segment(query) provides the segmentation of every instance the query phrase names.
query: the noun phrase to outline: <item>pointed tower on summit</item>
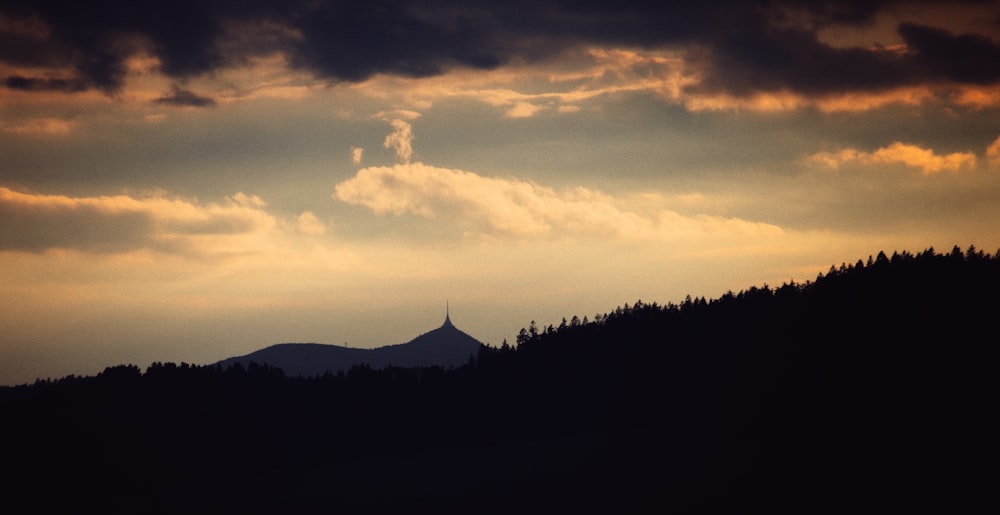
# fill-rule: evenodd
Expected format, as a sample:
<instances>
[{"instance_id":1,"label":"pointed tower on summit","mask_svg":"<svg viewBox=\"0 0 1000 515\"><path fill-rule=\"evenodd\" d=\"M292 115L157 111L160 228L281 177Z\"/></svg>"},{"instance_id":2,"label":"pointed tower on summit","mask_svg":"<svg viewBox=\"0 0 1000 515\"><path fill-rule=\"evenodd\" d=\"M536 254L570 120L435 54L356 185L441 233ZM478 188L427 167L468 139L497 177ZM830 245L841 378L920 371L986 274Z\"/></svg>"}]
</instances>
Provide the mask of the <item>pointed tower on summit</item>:
<instances>
[{"instance_id":1,"label":"pointed tower on summit","mask_svg":"<svg viewBox=\"0 0 1000 515\"><path fill-rule=\"evenodd\" d=\"M396 346L400 357L406 359L399 362L423 364L437 364L443 366L459 366L466 363L470 355L475 357L483 344L471 336L456 327L450 319L450 305L446 300L446 307L445 320L441 326L421 335L406 343Z\"/></svg>"},{"instance_id":2,"label":"pointed tower on summit","mask_svg":"<svg viewBox=\"0 0 1000 515\"><path fill-rule=\"evenodd\" d=\"M446 301L446 317L444 322L441 327L444 328L450 328L454 329L455 328L451 321L450 320L449 305L447 299Z\"/></svg>"}]
</instances>

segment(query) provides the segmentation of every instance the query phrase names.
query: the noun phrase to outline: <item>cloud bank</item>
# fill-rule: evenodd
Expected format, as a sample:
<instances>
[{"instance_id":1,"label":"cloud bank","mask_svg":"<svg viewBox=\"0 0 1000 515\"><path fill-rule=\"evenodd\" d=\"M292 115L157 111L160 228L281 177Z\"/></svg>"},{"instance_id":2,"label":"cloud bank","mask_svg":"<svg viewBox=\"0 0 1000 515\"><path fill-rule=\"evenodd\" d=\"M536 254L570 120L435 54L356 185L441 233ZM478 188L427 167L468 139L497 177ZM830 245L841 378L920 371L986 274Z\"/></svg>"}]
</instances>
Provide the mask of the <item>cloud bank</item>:
<instances>
[{"instance_id":1,"label":"cloud bank","mask_svg":"<svg viewBox=\"0 0 1000 515\"><path fill-rule=\"evenodd\" d=\"M517 179L486 177L466 171L435 167L420 163L407 163L386 167L368 167L336 186L334 198L352 204L364 206L379 214L412 215L427 218L449 218L461 226L468 236L509 236L525 238L558 238L564 236L610 236L627 239L649 239L676 240L683 238L738 238L781 235L783 230L776 226L737 219L706 216L687 217L663 208L651 213L638 213L621 208L619 201L598 191L582 187L560 192L548 187Z\"/></svg>"},{"instance_id":2,"label":"cloud bank","mask_svg":"<svg viewBox=\"0 0 1000 515\"><path fill-rule=\"evenodd\" d=\"M268 233L277 226L277 220L264 210L265 204L259 197L239 193L220 203L203 204L194 201L170 197L162 193L141 197L125 195L90 197L73 197L20 192L0 186L0 219L5 220L0 229L0 251L42 252L54 249L70 249L101 253L116 253L147 249L162 252L195 256L205 256L251 252L257 248L257 238ZM306 231L318 231L318 220L307 217L299 220Z\"/></svg>"},{"instance_id":3,"label":"cloud bank","mask_svg":"<svg viewBox=\"0 0 1000 515\"><path fill-rule=\"evenodd\" d=\"M494 2L445 0L431 3L411 1L291 0L286 2L209 0L179 0L130 3L103 1L76 3L11 0L0 5L0 71L5 87L25 91L79 91L91 88L113 93L123 86L128 60L137 55L150 55L165 76L180 81L243 65L254 59L280 54L294 68L332 82L358 82L380 75L427 78L458 68L489 70L514 63L540 62L574 49L593 47L676 49L696 73L697 83L682 86L701 95L742 98L770 95L838 96L853 92L876 93L922 85L988 86L1000 83L1000 30L994 23L935 25L980 7L978 3L923 4L908 10L891 1L874 2L781 0L773 2L642 2L584 3L555 0ZM889 44L831 41L828 33L873 27L877 23L889 23ZM508 116L525 116L533 106L519 103ZM176 95L165 97L187 105L201 97ZM901 18L908 11L924 13L918 20Z\"/></svg>"}]
</instances>

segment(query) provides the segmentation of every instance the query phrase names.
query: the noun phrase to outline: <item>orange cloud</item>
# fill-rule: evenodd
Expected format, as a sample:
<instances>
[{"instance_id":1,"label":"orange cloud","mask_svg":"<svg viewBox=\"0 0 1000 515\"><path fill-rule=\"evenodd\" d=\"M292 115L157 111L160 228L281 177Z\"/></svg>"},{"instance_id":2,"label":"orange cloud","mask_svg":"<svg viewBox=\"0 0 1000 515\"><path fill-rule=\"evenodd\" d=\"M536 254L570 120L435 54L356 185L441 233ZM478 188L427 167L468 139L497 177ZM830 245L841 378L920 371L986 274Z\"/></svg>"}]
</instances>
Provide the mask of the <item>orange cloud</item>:
<instances>
[{"instance_id":1,"label":"orange cloud","mask_svg":"<svg viewBox=\"0 0 1000 515\"><path fill-rule=\"evenodd\" d=\"M964 87L959 89L953 96L953 101L958 105L975 109L994 108L1000 106L1000 86L979 86L975 87Z\"/></svg>"},{"instance_id":2,"label":"orange cloud","mask_svg":"<svg viewBox=\"0 0 1000 515\"><path fill-rule=\"evenodd\" d=\"M992 164L996 165L1000 165L1000 135L988 147L986 151L986 157Z\"/></svg>"},{"instance_id":3,"label":"orange cloud","mask_svg":"<svg viewBox=\"0 0 1000 515\"><path fill-rule=\"evenodd\" d=\"M505 114L506 117L511 118L528 118L533 116L544 108L543 107L529 102L519 101L509 108Z\"/></svg>"},{"instance_id":4,"label":"orange cloud","mask_svg":"<svg viewBox=\"0 0 1000 515\"><path fill-rule=\"evenodd\" d=\"M67 120L56 118L38 118L5 124L0 127L5 132L26 135L52 135L56 136L67 135L73 132L73 122Z\"/></svg>"},{"instance_id":5,"label":"orange cloud","mask_svg":"<svg viewBox=\"0 0 1000 515\"><path fill-rule=\"evenodd\" d=\"M964 168L971 168L975 166L976 160L975 154L971 152L958 152L942 155L937 154L932 150L899 142L895 142L888 146L880 148L871 153L849 148L833 152L819 152L806 157L802 162L823 166L834 170L847 163L858 163L866 165L887 165L900 164L908 167L920 169L923 174L928 175L944 171L956 172Z\"/></svg>"},{"instance_id":6,"label":"orange cloud","mask_svg":"<svg viewBox=\"0 0 1000 515\"><path fill-rule=\"evenodd\" d=\"M918 105L936 97L934 93L929 87L918 86L879 92L856 92L833 95L809 96L789 91L771 92L761 92L743 96L682 91L672 96L671 100L684 105L689 111L737 111L782 112L810 108L826 113L849 112L863 112L891 105Z\"/></svg>"},{"instance_id":7,"label":"orange cloud","mask_svg":"<svg viewBox=\"0 0 1000 515\"><path fill-rule=\"evenodd\" d=\"M874 163L900 163L910 167L921 169L924 174L930 174L942 171L957 171L965 167L972 168L975 164L975 155L970 152L959 152L942 155L937 155L932 150L896 142L886 147L880 148L869 156L864 157Z\"/></svg>"}]
</instances>

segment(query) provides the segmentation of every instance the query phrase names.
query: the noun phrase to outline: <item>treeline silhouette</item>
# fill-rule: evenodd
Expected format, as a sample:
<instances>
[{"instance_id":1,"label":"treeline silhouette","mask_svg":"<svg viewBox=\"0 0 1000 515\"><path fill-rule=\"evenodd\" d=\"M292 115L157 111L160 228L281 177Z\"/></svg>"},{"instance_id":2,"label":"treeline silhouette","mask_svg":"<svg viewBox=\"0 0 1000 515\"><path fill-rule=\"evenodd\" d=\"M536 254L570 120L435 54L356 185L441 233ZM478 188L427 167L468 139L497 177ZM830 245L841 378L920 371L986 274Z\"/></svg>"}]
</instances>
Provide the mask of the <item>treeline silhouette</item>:
<instances>
[{"instance_id":1,"label":"treeline silhouette","mask_svg":"<svg viewBox=\"0 0 1000 515\"><path fill-rule=\"evenodd\" d=\"M1000 256L956 247L950 252L893 253L835 267L809 282L757 287L711 299L687 297L682 303L625 305L610 312L541 327L533 322L520 332L515 343L482 348L477 360L456 368L354 368L346 372L303 378L286 377L280 369L255 364L225 368L155 362L144 371L133 365L111 367L94 377L69 377L0 390L0 436L5 444L2 484L10 513L88 511L111 513L293 512L298 513L482 513L537 512L804 513L965 512L992 499L991 450L996 438L997 328Z\"/></svg>"}]
</instances>

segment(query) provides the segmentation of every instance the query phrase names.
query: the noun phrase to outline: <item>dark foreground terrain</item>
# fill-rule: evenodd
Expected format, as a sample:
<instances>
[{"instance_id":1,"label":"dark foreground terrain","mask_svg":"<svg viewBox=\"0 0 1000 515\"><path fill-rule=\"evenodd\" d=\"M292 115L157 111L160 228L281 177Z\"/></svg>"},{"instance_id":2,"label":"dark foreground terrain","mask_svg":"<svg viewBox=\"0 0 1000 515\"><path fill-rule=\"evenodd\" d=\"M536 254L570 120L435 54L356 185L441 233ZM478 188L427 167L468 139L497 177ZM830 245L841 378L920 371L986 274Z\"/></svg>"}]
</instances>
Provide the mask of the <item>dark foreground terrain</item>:
<instances>
[{"instance_id":1,"label":"dark foreground terrain","mask_svg":"<svg viewBox=\"0 0 1000 515\"><path fill-rule=\"evenodd\" d=\"M95 377L71 377L0 390L1 485L3 513L594 513L973 513L996 509L993 453L998 428L993 419L997 396L997 315L1000 304L1000 256L956 249L950 253L893 254L835 268L810 283L755 288L714 299L691 299L664 306L639 302L594 317L523 329L515 345L482 348L476 362L455 368L354 368L347 373L294 379L269 366L202 367L158 363L143 371L133 366L112 367Z\"/></svg>"}]
</instances>

